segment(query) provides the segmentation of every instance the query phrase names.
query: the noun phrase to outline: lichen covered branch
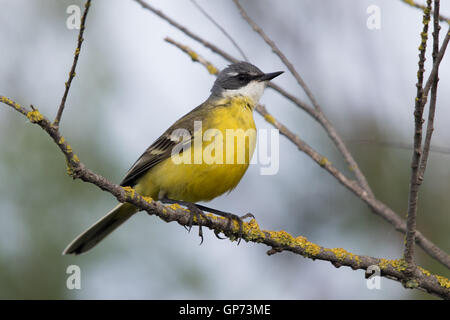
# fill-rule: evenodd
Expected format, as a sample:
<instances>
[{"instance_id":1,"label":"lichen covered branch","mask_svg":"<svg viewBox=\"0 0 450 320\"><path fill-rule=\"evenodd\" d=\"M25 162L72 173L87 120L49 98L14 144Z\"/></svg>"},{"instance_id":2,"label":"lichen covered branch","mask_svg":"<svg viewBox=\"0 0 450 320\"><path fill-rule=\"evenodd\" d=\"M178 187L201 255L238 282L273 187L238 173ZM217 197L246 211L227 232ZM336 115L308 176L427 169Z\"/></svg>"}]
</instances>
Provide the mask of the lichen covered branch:
<instances>
[{"instance_id":1,"label":"lichen covered branch","mask_svg":"<svg viewBox=\"0 0 450 320\"><path fill-rule=\"evenodd\" d=\"M69 72L69 76L67 82L65 82L65 88L64 93L53 124L56 127L58 127L64 110L66 101L70 88L72 81L76 74L75 72L82 44L84 40L83 36L84 32L87 15L91 4L91 0L87 0L80 24L80 29L78 37L77 46L74 53L74 58L72 66Z\"/></svg>"}]
</instances>

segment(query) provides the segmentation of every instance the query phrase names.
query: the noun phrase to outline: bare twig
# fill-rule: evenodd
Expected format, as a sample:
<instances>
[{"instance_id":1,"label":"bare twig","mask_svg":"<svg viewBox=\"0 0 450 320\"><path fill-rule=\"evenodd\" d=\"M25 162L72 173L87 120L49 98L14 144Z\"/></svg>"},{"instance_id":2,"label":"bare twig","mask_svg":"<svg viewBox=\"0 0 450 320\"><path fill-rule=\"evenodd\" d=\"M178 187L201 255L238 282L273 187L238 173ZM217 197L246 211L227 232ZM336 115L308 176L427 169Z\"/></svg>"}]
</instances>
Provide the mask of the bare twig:
<instances>
[{"instance_id":1,"label":"bare twig","mask_svg":"<svg viewBox=\"0 0 450 320\"><path fill-rule=\"evenodd\" d=\"M187 46L183 45L168 37L167 36L164 40L167 42L176 46L191 57L192 60L195 61L199 62L206 67L209 73L212 74L217 75L219 72L217 68L211 63L195 52Z\"/></svg>"},{"instance_id":2,"label":"bare twig","mask_svg":"<svg viewBox=\"0 0 450 320\"><path fill-rule=\"evenodd\" d=\"M308 97L317 112L316 120L320 123L334 143L342 155L352 171L354 172L359 184L370 196L374 196L365 176L364 175L345 144L329 121L325 116L320 106L309 88L305 82L292 64L278 47L273 40L268 37L259 25L251 19L240 4L239 0L233 0L241 15L253 29L254 31L258 33L261 37L270 47L275 54L276 54L289 70Z\"/></svg>"},{"instance_id":3,"label":"bare twig","mask_svg":"<svg viewBox=\"0 0 450 320\"><path fill-rule=\"evenodd\" d=\"M230 230L227 219L207 213L205 216L200 216L201 221L194 219L193 225L198 225L199 221L204 226L219 233L221 232L228 236L231 240L235 239L240 235L245 241L264 244L272 248L268 254L284 251L288 251L315 260L329 261L336 267L346 266L356 270L366 270L371 266L377 266L382 270L381 275L390 279L400 282L404 287L419 289L444 299L450 299L450 280L442 276L433 274L422 268L417 268L409 278L403 272L406 266L404 260L391 260L354 254L341 248L325 248L309 241L303 236L294 237L285 231L270 231L260 229L257 223L253 218L249 223L244 222L241 232L237 222L233 223ZM28 110L5 96L0 96L0 102L10 106L25 116L32 122L41 127L57 145L65 157L68 165L68 173L74 178L90 183L111 194L120 202L128 202L151 215L155 215L167 222L175 221L184 226L188 226L190 222L189 215L186 210L177 205L164 205L148 197L142 197L134 189L117 185L110 182L102 176L91 171L81 162L65 139L49 120L36 109Z\"/></svg>"},{"instance_id":4,"label":"bare twig","mask_svg":"<svg viewBox=\"0 0 450 320\"><path fill-rule=\"evenodd\" d=\"M423 90L422 100L422 104L425 105L427 102L429 92L433 84L438 73L438 70L441 62L444 56L450 40L450 26L444 39L440 49L436 56L432 69L430 73L427 81Z\"/></svg>"},{"instance_id":5,"label":"bare twig","mask_svg":"<svg viewBox=\"0 0 450 320\"><path fill-rule=\"evenodd\" d=\"M427 101L428 94L438 74L438 70L443 57L450 40L450 27L443 42L434 62L433 67L426 84L422 92L421 98L419 98L421 104L418 111L422 113L419 117L415 116L417 125L420 117L420 126L422 125L423 119L422 120L423 108ZM413 156L412 166L418 166L413 168L413 174L416 182L411 187L410 196L408 208L408 218L412 220L410 226L412 230L415 229L415 218L413 219L417 212L417 208L418 186L420 185L419 178L419 168L418 168L419 163L417 159L413 159L418 155ZM414 233L411 229L409 236L406 239L405 253L410 259L413 254ZM414 153L419 152L419 161L421 154L421 148L415 149ZM413 212L410 218L409 212ZM411 178L411 184L413 181L413 176ZM412 260L410 260L413 269ZM419 147L422 143L418 143Z\"/></svg>"},{"instance_id":6,"label":"bare twig","mask_svg":"<svg viewBox=\"0 0 450 320\"><path fill-rule=\"evenodd\" d=\"M241 54L245 61L249 61L244 52L237 43L221 25L210 15L194 0L190 0L202 14L216 26L230 41L233 45L239 52Z\"/></svg>"},{"instance_id":7,"label":"bare twig","mask_svg":"<svg viewBox=\"0 0 450 320\"><path fill-rule=\"evenodd\" d=\"M427 7L423 5L415 2L414 0L400 0L403 2L411 6L419 9L422 11ZM447 23L450 24L450 19L447 17L440 15L439 16L439 20ZM431 12L434 14L434 11Z\"/></svg>"},{"instance_id":8,"label":"bare twig","mask_svg":"<svg viewBox=\"0 0 450 320\"><path fill-rule=\"evenodd\" d=\"M271 88L299 107L307 113L316 120L320 117L317 111L306 103L288 92L279 86L274 83L269 83L267 87Z\"/></svg>"},{"instance_id":9,"label":"bare twig","mask_svg":"<svg viewBox=\"0 0 450 320\"><path fill-rule=\"evenodd\" d=\"M423 180L426 168L431 145L431 140L434 129L434 121L437 98L437 90L439 78L437 71L431 89L431 94L429 110L427 126L426 135L418 173L418 183L421 184ZM433 59L433 63L436 63L438 57L439 51L439 30L440 32L439 18L440 0L434 0L434 7L433 20L434 24L433 33L433 51L432 55Z\"/></svg>"},{"instance_id":10,"label":"bare twig","mask_svg":"<svg viewBox=\"0 0 450 320\"><path fill-rule=\"evenodd\" d=\"M317 152L285 126L268 113L265 107L257 104L256 111L264 117L264 119L280 131L280 133L296 145L298 149L306 154L340 182L344 186L355 194L359 198L366 203L373 212L387 221L399 232L406 233L406 224L404 220L399 217L396 213L382 202L370 196L356 183L350 180L336 168L331 164L329 160ZM450 256L434 244L418 231L416 231L416 242L425 252L450 269ZM195 62L199 62L209 70L213 68L216 72L211 74L218 75L218 69L205 59L188 47L177 42L171 39L165 40L187 53Z\"/></svg>"},{"instance_id":11,"label":"bare twig","mask_svg":"<svg viewBox=\"0 0 450 320\"><path fill-rule=\"evenodd\" d=\"M78 41L77 46L75 50L73 63L71 68L69 72L69 77L65 85L65 90L55 119L53 123L54 127L58 127L64 110L67 97L72 81L75 76L75 72L80 52L82 44L84 40L83 35L85 28L86 18L91 4L91 0L87 0L85 4L85 8L80 24L80 29L78 37Z\"/></svg>"},{"instance_id":12,"label":"bare twig","mask_svg":"<svg viewBox=\"0 0 450 320\"><path fill-rule=\"evenodd\" d=\"M422 141L422 126L423 122L422 117L423 116L424 104L422 104L424 68L426 48L428 36L428 27L430 19L432 0L427 0L427 6L424 10L423 21L423 29L421 35L421 43L419 47L418 77L418 81L416 85L417 89L417 94L415 102L415 109L414 114L415 120L414 143L414 148L411 163L411 170L410 187L408 203L407 228L405 243L404 258L408 265L407 272L412 273L415 267L414 256L414 248L416 228L416 224L417 206L419 186L418 179L418 173L420 160L422 149L421 145Z\"/></svg>"}]
</instances>

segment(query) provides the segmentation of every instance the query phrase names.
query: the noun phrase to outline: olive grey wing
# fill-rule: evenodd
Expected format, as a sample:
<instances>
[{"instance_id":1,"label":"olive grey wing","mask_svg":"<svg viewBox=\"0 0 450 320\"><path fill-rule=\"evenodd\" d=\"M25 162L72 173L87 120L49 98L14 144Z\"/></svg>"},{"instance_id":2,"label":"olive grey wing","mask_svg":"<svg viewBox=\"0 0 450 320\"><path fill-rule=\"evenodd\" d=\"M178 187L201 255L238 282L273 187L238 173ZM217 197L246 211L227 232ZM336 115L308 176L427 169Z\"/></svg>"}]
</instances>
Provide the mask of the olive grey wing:
<instances>
[{"instance_id":1,"label":"olive grey wing","mask_svg":"<svg viewBox=\"0 0 450 320\"><path fill-rule=\"evenodd\" d=\"M202 120L202 112L199 111L214 107L208 103L203 103L186 114L176 122L162 135L144 152L128 171L120 185L134 187L138 179L144 175L147 171L159 163L168 158L172 155L172 151L175 146L179 146L181 150L186 150L186 146L190 146L192 144L194 128L194 122ZM183 151L175 150L180 153Z\"/></svg>"},{"instance_id":2,"label":"olive grey wing","mask_svg":"<svg viewBox=\"0 0 450 320\"><path fill-rule=\"evenodd\" d=\"M138 179L142 177L146 172L159 163L168 158L172 155L172 150L178 145L180 145L180 153L184 149L186 145L191 145L192 140L190 132L187 128L169 133L169 130L157 139L138 159L129 170L120 184L122 186L127 186L134 187L136 184Z\"/></svg>"}]
</instances>

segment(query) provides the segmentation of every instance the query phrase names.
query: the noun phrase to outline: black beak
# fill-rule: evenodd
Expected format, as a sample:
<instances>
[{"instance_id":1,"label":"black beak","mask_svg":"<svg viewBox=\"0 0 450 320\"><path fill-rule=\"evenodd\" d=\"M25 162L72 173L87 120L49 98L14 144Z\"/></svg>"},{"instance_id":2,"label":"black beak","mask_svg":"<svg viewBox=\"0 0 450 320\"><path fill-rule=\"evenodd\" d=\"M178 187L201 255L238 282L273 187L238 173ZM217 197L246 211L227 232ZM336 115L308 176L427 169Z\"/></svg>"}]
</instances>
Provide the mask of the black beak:
<instances>
[{"instance_id":1,"label":"black beak","mask_svg":"<svg viewBox=\"0 0 450 320\"><path fill-rule=\"evenodd\" d=\"M261 81L269 81L285 72L283 71L277 71L279 72L267 73L262 75L258 80Z\"/></svg>"}]
</instances>

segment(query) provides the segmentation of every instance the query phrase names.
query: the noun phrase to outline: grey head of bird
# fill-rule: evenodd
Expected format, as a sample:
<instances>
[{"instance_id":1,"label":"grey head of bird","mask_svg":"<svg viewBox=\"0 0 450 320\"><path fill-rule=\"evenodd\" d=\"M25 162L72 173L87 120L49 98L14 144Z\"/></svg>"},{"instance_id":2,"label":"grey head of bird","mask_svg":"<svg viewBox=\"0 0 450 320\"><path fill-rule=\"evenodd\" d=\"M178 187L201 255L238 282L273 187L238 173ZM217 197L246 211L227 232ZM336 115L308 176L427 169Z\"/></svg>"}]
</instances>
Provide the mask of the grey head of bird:
<instances>
[{"instance_id":1,"label":"grey head of bird","mask_svg":"<svg viewBox=\"0 0 450 320\"><path fill-rule=\"evenodd\" d=\"M211 90L211 96L221 98L240 96L251 98L256 103L258 102L263 92L269 81L283 73L283 71L268 73L264 73L257 67L247 62L239 62L230 65L220 72Z\"/></svg>"}]
</instances>

